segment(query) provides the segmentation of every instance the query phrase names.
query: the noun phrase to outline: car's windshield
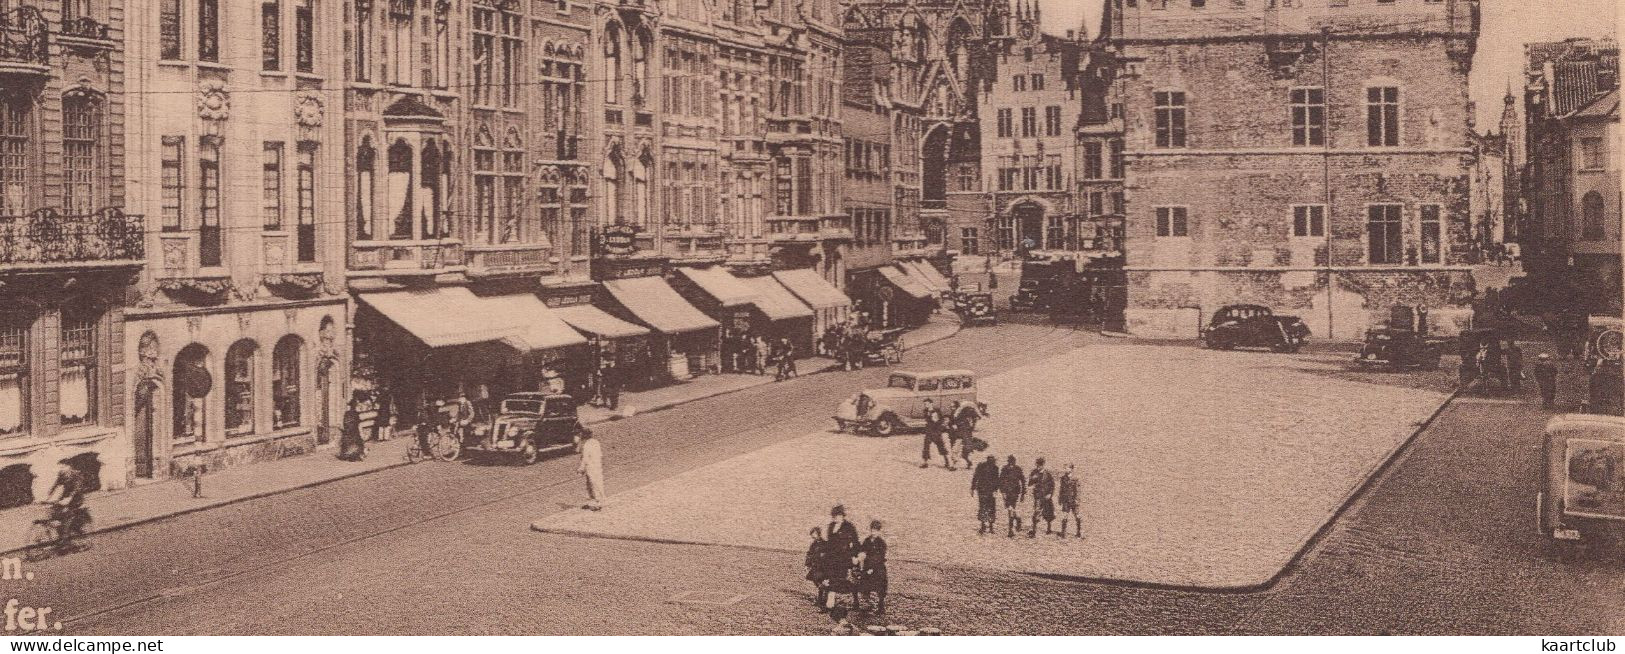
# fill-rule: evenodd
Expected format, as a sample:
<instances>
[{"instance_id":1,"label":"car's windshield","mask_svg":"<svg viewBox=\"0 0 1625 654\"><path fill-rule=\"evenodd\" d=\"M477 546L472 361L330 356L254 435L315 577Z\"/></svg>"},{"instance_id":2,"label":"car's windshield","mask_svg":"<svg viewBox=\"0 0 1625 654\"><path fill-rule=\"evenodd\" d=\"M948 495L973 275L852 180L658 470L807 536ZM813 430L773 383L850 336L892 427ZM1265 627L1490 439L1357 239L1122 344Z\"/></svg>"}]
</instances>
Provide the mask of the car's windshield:
<instances>
[{"instance_id":1,"label":"car's windshield","mask_svg":"<svg viewBox=\"0 0 1625 654\"><path fill-rule=\"evenodd\" d=\"M913 386L913 378L905 375L891 375L887 385L890 388L899 388L912 390Z\"/></svg>"},{"instance_id":2,"label":"car's windshield","mask_svg":"<svg viewBox=\"0 0 1625 654\"><path fill-rule=\"evenodd\" d=\"M542 402L534 400L505 400L502 404L501 409L502 413L524 413L539 414L542 410Z\"/></svg>"}]
</instances>

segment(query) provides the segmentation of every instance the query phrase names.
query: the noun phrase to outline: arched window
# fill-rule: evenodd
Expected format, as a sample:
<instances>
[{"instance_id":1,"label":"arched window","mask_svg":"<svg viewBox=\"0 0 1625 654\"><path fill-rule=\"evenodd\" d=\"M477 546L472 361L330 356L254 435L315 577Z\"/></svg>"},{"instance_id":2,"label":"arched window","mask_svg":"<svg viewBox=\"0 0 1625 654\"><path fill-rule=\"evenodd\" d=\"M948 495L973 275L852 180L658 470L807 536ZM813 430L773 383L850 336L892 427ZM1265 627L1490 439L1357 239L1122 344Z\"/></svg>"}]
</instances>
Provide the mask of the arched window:
<instances>
[{"instance_id":1,"label":"arched window","mask_svg":"<svg viewBox=\"0 0 1625 654\"><path fill-rule=\"evenodd\" d=\"M355 222L357 240L371 240L373 231L374 171L375 167L376 153L370 137L364 137L356 153L356 165L358 186Z\"/></svg>"},{"instance_id":2,"label":"arched window","mask_svg":"<svg viewBox=\"0 0 1625 654\"><path fill-rule=\"evenodd\" d=\"M621 31L619 25L615 23L610 23L606 26L605 33L604 51L605 59L605 102L609 104L619 104L620 87L622 71L621 52Z\"/></svg>"},{"instance_id":3,"label":"arched window","mask_svg":"<svg viewBox=\"0 0 1625 654\"><path fill-rule=\"evenodd\" d=\"M226 354L224 371L225 429L228 436L233 436L254 433L254 400L256 345L250 340L241 340L230 347Z\"/></svg>"},{"instance_id":4,"label":"arched window","mask_svg":"<svg viewBox=\"0 0 1625 654\"><path fill-rule=\"evenodd\" d=\"M631 162L630 172L634 187L634 205L632 214L631 223L640 226L647 225L650 217L650 205L649 172L653 165L652 159L646 149L642 154Z\"/></svg>"},{"instance_id":5,"label":"arched window","mask_svg":"<svg viewBox=\"0 0 1625 654\"><path fill-rule=\"evenodd\" d=\"M171 379L173 386L172 399L173 413L172 426L173 440L179 444L205 441L207 418L207 398L213 388L213 380L207 368L208 349L200 344L192 344L181 350L176 356Z\"/></svg>"},{"instance_id":6,"label":"arched window","mask_svg":"<svg viewBox=\"0 0 1625 654\"><path fill-rule=\"evenodd\" d=\"M62 109L62 128L64 175L64 207L67 213L75 215L89 214L98 207L97 191L106 185L101 183L100 164L101 136L101 103L99 95L89 91L77 90L64 94Z\"/></svg>"},{"instance_id":7,"label":"arched window","mask_svg":"<svg viewBox=\"0 0 1625 654\"><path fill-rule=\"evenodd\" d=\"M611 224L621 225L627 223L620 213L621 185L621 158L619 150L612 150L609 156L604 159L602 173L605 182L604 209L605 216Z\"/></svg>"},{"instance_id":8,"label":"arched window","mask_svg":"<svg viewBox=\"0 0 1625 654\"><path fill-rule=\"evenodd\" d=\"M1602 195L1594 190L1585 194L1582 200L1582 238L1586 240L1601 240L1605 238L1605 227L1603 218L1604 212L1604 201Z\"/></svg>"},{"instance_id":9,"label":"arched window","mask_svg":"<svg viewBox=\"0 0 1625 654\"><path fill-rule=\"evenodd\" d=\"M393 217L392 239L411 239L413 235L413 203L412 199L413 161L412 147L403 139L398 139L389 147L387 155L388 175L387 179L388 207Z\"/></svg>"},{"instance_id":10,"label":"arched window","mask_svg":"<svg viewBox=\"0 0 1625 654\"><path fill-rule=\"evenodd\" d=\"M271 388L272 398L272 425L276 430L299 425L301 418L300 394L302 346L304 342L297 336L289 335L282 338L276 345L273 351Z\"/></svg>"}]
</instances>

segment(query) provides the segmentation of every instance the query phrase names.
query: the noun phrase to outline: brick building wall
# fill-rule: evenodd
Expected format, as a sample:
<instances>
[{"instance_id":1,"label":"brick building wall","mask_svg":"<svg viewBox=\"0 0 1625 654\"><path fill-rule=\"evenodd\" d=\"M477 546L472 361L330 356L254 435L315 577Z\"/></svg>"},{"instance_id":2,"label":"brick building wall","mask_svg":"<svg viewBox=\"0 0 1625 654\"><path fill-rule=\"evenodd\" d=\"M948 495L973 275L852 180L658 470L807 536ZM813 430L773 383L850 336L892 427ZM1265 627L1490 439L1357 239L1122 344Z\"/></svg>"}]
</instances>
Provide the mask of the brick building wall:
<instances>
[{"instance_id":1,"label":"brick building wall","mask_svg":"<svg viewBox=\"0 0 1625 654\"><path fill-rule=\"evenodd\" d=\"M1357 8L1314 6L1280 10L1260 8L1255 16L1205 14L1176 0L1160 11L1130 8L1118 20L1114 37L1124 48L1125 67L1117 86L1125 104L1127 170L1126 261L1130 283L1127 325L1135 333L1193 337L1200 320L1227 303L1258 303L1302 317L1318 337L1356 338L1398 303L1427 305L1444 332L1462 327L1474 288L1466 264L1472 237L1469 207L1471 160L1466 82L1476 24L1466 21L1457 31L1391 28ZM1399 5L1395 15L1421 11L1454 26L1450 8L1425 6L1419 1ZM1382 225L1372 226L1372 205L1397 207L1378 210ZM1380 124L1374 137L1368 119L1375 109ZM1373 110L1371 88L1380 96Z\"/></svg>"}]
</instances>

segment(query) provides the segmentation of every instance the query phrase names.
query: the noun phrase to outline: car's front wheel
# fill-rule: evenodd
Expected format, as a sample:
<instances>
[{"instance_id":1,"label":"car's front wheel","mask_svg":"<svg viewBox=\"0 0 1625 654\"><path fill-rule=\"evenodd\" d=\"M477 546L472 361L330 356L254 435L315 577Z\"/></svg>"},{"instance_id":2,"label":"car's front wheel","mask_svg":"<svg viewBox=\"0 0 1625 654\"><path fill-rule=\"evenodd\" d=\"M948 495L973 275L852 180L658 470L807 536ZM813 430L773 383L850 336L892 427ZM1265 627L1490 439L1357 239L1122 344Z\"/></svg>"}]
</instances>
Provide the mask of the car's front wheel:
<instances>
[{"instance_id":1,"label":"car's front wheel","mask_svg":"<svg viewBox=\"0 0 1625 654\"><path fill-rule=\"evenodd\" d=\"M899 426L895 418L888 415L878 419L872 428L873 433L877 436L888 437L897 434Z\"/></svg>"},{"instance_id":2,"label":"car's front wheel","mask_svg":"<svg viewBox=\"0 0 1625 654\"><path fill-rule=\"evenodd\" d=\"M539 459L540 453L534 442L526 442L521 450L520 455L521 459L525 465L530 465L536 463Z\"/></svg>"}]
</instances>

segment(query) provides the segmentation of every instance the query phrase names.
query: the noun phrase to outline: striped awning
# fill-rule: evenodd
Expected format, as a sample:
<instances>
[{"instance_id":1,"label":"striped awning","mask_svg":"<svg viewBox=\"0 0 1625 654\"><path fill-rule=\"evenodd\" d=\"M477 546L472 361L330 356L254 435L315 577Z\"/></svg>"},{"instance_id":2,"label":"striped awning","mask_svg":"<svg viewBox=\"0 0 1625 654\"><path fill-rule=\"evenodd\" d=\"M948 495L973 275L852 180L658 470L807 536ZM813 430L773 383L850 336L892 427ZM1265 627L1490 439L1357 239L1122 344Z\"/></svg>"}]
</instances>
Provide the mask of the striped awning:
<instances>
[{"instance_id":1,"label":"striped awning","mask_svg":"<svg viewBox=\"0 0 1625 654\"><path fill-rule=\"evenodd\" d=\"M754 290L760 299L756 305L768 318L775 321L799 318L810 318L814 315L812 309L797 298L777 280L772 275L752 278L739 278L742 282Z\"/></svg>"}]
</instances>

